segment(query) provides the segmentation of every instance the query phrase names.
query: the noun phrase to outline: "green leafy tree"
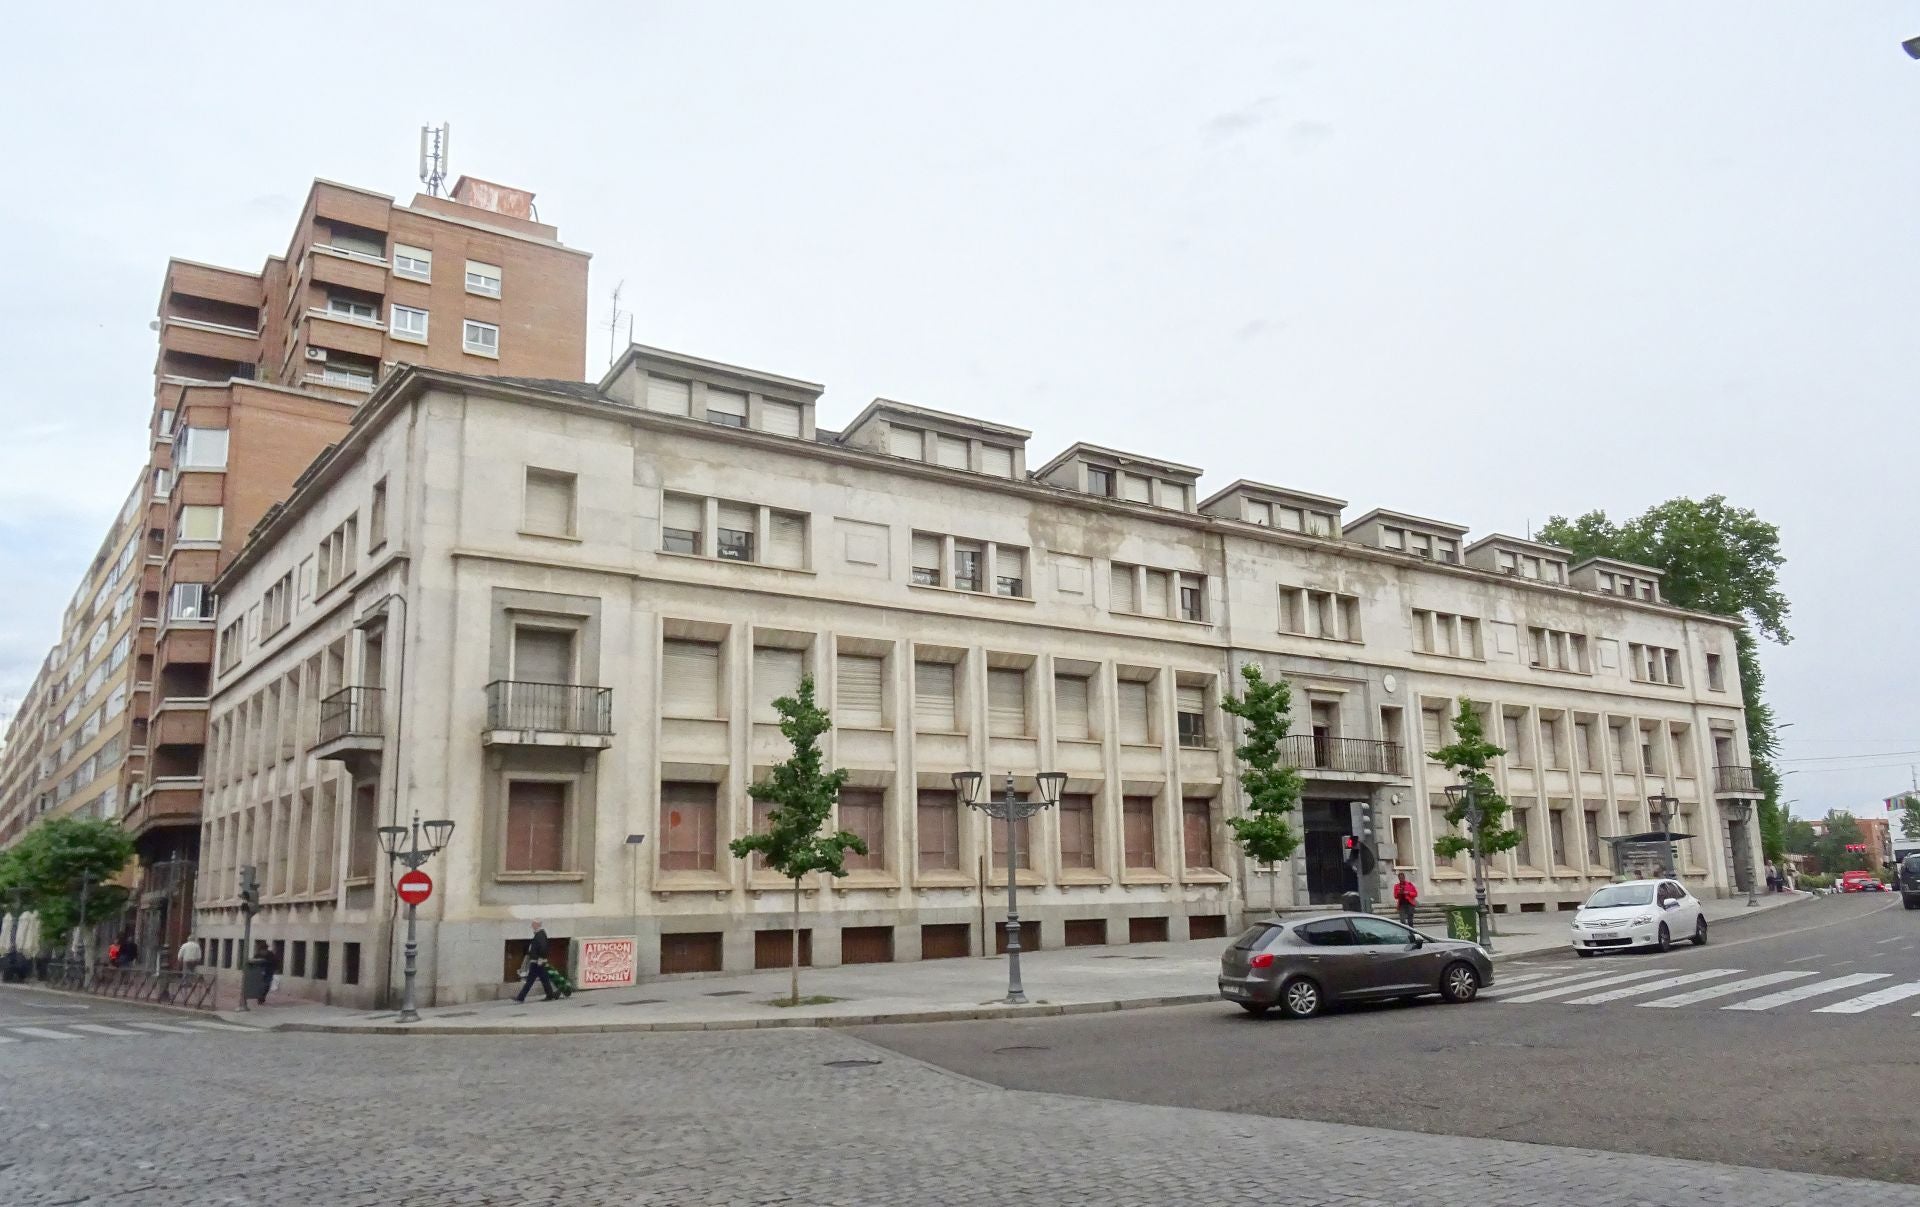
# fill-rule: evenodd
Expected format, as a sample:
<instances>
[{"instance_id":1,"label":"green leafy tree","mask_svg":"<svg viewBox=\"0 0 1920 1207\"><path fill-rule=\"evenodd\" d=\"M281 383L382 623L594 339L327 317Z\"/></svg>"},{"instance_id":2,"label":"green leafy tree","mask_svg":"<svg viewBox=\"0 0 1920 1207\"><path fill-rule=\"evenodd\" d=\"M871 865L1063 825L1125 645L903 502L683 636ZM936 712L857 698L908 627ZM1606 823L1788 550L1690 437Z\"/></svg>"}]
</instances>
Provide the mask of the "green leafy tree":
<instances>
[{"instance_id":1,"label":"green leafy tree","mask_svg":"<svg viewBox=\"0 0 1920 1207\"><path fill-rule=\"evenodd\" d=\"M1764 858L1775 862L1786 854L1787 811L1780 803L1781 778L1777 768L1778 740L1774 712L1766 701L1756 633L1782 645L1792 640L1785 624L1791 607L1779 585L1779 571L1784 562L1777 526L1762 521L1753 511L1730 505L1723 495L1713 495L1701 500L1676 497L1618 525L1599 510L1571 519L1553 515L1537 535L1542 540L1565 547L1578 557L1607 556L1655 567L1663 572L1662 594L1669 603L1742 620L1747 626L1736 631L1736 651L1755 786L1765 794L1758 811Z\"/></svg>"},{"instance_id":2,"label":"green leafy tree","mask_svg":"<svg viewBox=\"0 0 1920 1207\"><path fill-rule=\"evenodd\" d=\"M120 914L128 901L128 889L107 882L133 860L133 839L112 822L69 817L52 820L32 828L13 846L0 855L0 890L22 889L22 909L38 915L43 945L57 947L66 942L76 927L82 927L88 961L94 957L91 928ZM88 881L85 918L80 915L82 880Z\"/></svg>"},{"instance_id":3,"label":"green leafy tree","mask_svg":"<svg viewBox=\"0 0 1920 1207\"><path fill-rule=\"evenodd\" d=\"M1784 845L1787 852L1799 855L1808 855L1813 853L1819 837L1810 821L1797 818L1790 818L1784 828Z\"/></svg>"},{"instance_id":4,"label":"green leafy tree","mask_svg":"<svg viewBox=\"0 0 1920 1207\"><path fill-rule=\"evenodd\" d=\"M1290 730L1290 686L1283 680L1267 681L1258 665L1248 664L1240 668L1246 691L1242 696L1221 699L1222 711L1243 721L1243 741L1234 749L1247 799L1245 812L1226 821L1234 840L1251 861L1265 864L1269 873L1270 909L1275 908L1275 866L1291 858L1301 841L1289 820L1301 797L1304 782L1297 769L1283 764L1280 745Z\"/></svg>"},{"instance_id":5,"label":"green leafy tree","mask_svg":"<svg viewBox=\"0 0 1920 1207\"><path fill-rule=\"evenodd\" d=\"M1920 793L1907 793L1895 798L1900 828L1902 836L1909 839L1920 839Z\"/></svg>"},{"instance_id":6,"label":"green leafy tree","mask_svg":"<svg viewBox=\"0 0 1920 1207\"><path fill-rule=\"evenodd\" d=\"M1510 806L1498 792L1488 768L1492 761L1506 752L1486 739L1482 718L1469 699L1463 696L1452 722L1455 741L1434 751L1432 756L1455 773L1460 783L1474 788L1474 803L1478 805L1480 849L1485 856L1515 848L1523 838L1519 831L1507 828L1505 822ZM1446 815L1453 832L1438 838L1433 845L1437 855L1450 859L1474 849L1471 830L1464 836L1458 830L1470 824L1467 801L1463 798L1448 808Z\"/></svg>"},{"instance_id":7,"label":"green leafy tree","mask_svg":"<svg viewBox=\"0 0 1920 1207\"><path fill-rule=\"evenodd\" d=\"M1872 866L1873 856L1872 852L1848 851L1847 846L1865 843L1864 831L1853 814L1844 810L1835 809L1828 812L1822 832L1815 842L1812 854L1819 860L1821 871L1829 874L1853 870L1863 870Z\"/></svg>"},{"instance_id":8,"label":"green leafy tree","mask_svg":"<svg viewBox=\"0 0 1920 1207\"><path fill-rule=\"evenodd\" d=\"M793 904L791 1004L799 1005L799 951L801 878L819 871L837 878L845 876L844 857L848 850L864 855L869 852L864 840L845 830L821 834L849 774L845 769L825 770L817 739L832 728L828 714L816 706L811 675L803 677L796 693L773 701L783 735L792 743L792 756L772 768L771 777L748 787L751 798L772 803L766 832L731 840L729 847L736 859L760 854L766 866L792 881Z\"/></svg>"}]
</instances>

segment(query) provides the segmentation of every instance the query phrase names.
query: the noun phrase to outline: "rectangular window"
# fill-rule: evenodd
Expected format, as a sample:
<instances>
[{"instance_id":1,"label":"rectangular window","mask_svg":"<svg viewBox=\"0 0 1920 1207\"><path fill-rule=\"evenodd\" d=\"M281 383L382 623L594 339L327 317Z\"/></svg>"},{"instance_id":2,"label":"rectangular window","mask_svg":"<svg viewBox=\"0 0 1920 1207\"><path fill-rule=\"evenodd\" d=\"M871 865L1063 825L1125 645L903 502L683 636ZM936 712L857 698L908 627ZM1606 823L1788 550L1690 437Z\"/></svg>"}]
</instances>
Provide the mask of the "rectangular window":
<instances>
[{"instance_id":1,"label":"rectangular window","mask_svg":"<svg viewBox=\"0 0 1920 1207\"><path fill-rule=\"evenodd\" d=\"M1008 866L1007 823L993 818L989 824L993 864L998 869L1004 869ZM1031 818L1021 818L1015 822L1015 831L1019 847L1017 867L1023 870L1031 869L1033 865L1033 855L1031 835Z\"/></svg>"},{"instance_id":2,"label":"rectangular window","mask_svg":"<svg viewBox=\"0 0 1920 1207\"><path fill-rule=\"evenodd\" d=\"M883 706L883 683L884 659L880 657L844 654L837 657L836 703L834 720L838 726L858 728L879 728L885 725Z\"/></svg>"},{"instance_id":3,"label":"rectangular window","mask_svg":"<svg viewBox=\"0 0 1920 1207\"><path fill-rule=\"evenodd\" d=\"M964 470L969 468L968 442L964 439L943 435L936 435L936 463L944 467Z\"/></svg>"},{"instance_id":4,"label":"rectangular window","mask_svg":"<svg viewBox=\"0 0 1920 1207\"><path fill-rule=\"evenodd\" d=\"M1709 690L1718 691L1724 691L1726 686L1721 654L1715 653L1709 653L1705 655Z\"/></svg>"},{"instance_id":5,"label":"rectangular window","mask_svg":"<svg viewBox=\"0 0 1920 1207\"><path fill-rule=\"evenodd\" d=\"M228 429L187 427L177 432L175 447L175 469L180 470L200 470L223 469L227 466L229 436Z\"/></svg>"},{"instance_id":6,"label":"rectangular window","mask_svg":"<svg viewBox=\"0 0 1920 1207\"><path fill-rule=\"evenodd\" d=\"M955 793L949 790L919 789L917 796L916 819L918 854L918 866L921 871L958 870L960 865L960 811Z\"/></svg>"},{"instance_id":7,"label":"rectangular window","mask_svg":"<svg viewBox=\"0 0 1920 1207\"><path fill-rule=\"evenodd\" d=\"M1580 771L1600 771L1597 752L1595 747L1593 725L1589 722L1581 721L1575 724L1576 757Z\"/></svg>"},{"instance_id":8,"label":"rectangular window","mask_svg":"<svg viewBox=\"0 0 1920 1207\"><path fill-rule=\"evenodd\" d=\"M973 592L983 592L984 568L984 547L976 542L954 541L953 587L958 590Z\"/></svg>"},{"instance_id":9,"label":"rectangular window","mask_svg":"<svg viewBox=\"0 0 1920 1207\"><path fill-rule=\"evenodd\" d=\"M1143 476L1124 472L1120 477L1122 496L1126 501L1151 504L1153 479Z\"/></svg>"},{"instance_id":10,"label":"rectangular window","mask_svg":"<svg viewBox=\"0 0 1920 1207\"><path fill-rule=\"evenodd\" d=\"M865 856L849 851L845 857L844 867L849 870L884 870L886 866L884 793L880 790L847 788L841 791L839 798L839 827L862 839L869 851Z\"/></svg>"},{"instance_id":11,"label":"rectangular window","mask_svg":"<svg viewBox=\"0 0 1920 1207\"><path fill-rule=\"evenodd\" d=\"M1531 764L1523 739L1521 724L1522 718L1520 714L1507 713L1503 715L1503 744L1505 748L1505 758L1509 765L1523 767Z\"/></svg>"},{"instance_id":12,"label":"rectangular window","mask_svg":"<svg viewBox=\"0 0 1920 1207\"><path fill-rule=\"evenodd\" d=\"M371 322L377 322L377 313L374 303L358 298L342 295L329 295L327 306L328 314L341 318L356 319Z\"/></svg>"},{"instance_id":13,"label":"rectangular window","mask_svg":"<svg viewBox=\"0 0 1920 1207\"><path fill-rule=\"evenodd\" d=\"M1150 796L1130 796L1123 797L1123 822L1125 866L1130 869L1153 869L1157 867L1157 853L1154 820L1154 798Z\"/></svg>"},{"instance_id":14,"label":"rectangular window","mask_svg":"<svg viewBox=\"0 0 1920 1207\"><path fill-rule=\"evenodd\" d=\"M695 497L669 494L663 498L662 529L662 547L663 551L699 555L704 552L703 536L705 511L704 500Z\"/></svg>"},{"instance_id":15,"label":"rectangular window","mask_svg":"<svg viewBox=\"0 0 1920 1207\"><path fill-rule=\"evenodd\" d=\"M715 552L722 560L755 561L755 532L757 509L746 505L722 502L718 507Z\"/></svg>"},{"instance_id":16,"label":"rectangular window","mask_svg":"<svg viewBox=\"0 0 1920 1207\"><path fill-rule=\"evenodd\" d=\"M1014 459L1012 449L991 445L981 445L982 473L1009 479L1014 476Z\"/></svg>"},{"instance_id":17,"label":"rectangular window","mask_svg":"<svg viewBox=\"0 0 1920 1207\"><path fill-rule=\"evenodd\" d=\"M1132 744L1151 744L1150 705L1150 684L1139 680L1119 680L1118 685L1118 702L1120 741Z\"/></svg>"},{"instance_id":18,"label":"rectangular window","mask_svg":"<svg viewBox=\"0 0 1920 1207\"><path fill-rule=\"evenodd\" d=\"M326 982L329 978L329 967L330 945L329 941L315 941L312 946L312 979L321 982Z\"/></svg>"},{"instance_id":19,"label":"rectangular window","mask_svg":"<svg viewBox=\"0 0 1920 1207\"><path fill-rule=\"evenodd\" d=\"M651 412L679 416L689 416L691 408L691 388L688 382L649 376L646 383L645 409Z\"/></svg>"},{"instance_id":20,"label":"rectangular window","mask_svg":"<svg viewBox=\"0 0 1920 1207\"><path fill-rule=\"evenodd\" d=\"M958 729L955 699L955 668L953 664L919 661L915 663L915 724L917 729L928 732L953 732Z\"/></svg>"},{"instance_id":21,"label":"rectangular window","mask_svg":"<svg viewBox=\"0 0 1920 1207\"><path fill-rule=\"evenodd\" d=\"M1086 471L1087 493L1103 497L1112 497L1114 493L1113 482L1113 471L1104 467L1087 466Z\"/></svg>"},{"instance_id":22,"label":"rectangular window","mask_svg":"<svg viewBox=\"0 0 1920 1207\"><path fill-rule=\"evenodd\" d=\"M1176 714L1179 744L1183 747L1203 748L1209 745L1206 721L1205 688L1198 686L1181 685L1176 688Z\"/></svg>"},{"instance_id":23,"label":"rectangular window","mask_svg":"<svg viewBox=\"0 0 1920 1207\"><path fill-rule=\"evenodd\" d=\"M664 835L661 852L661 867L663 871L715 870L716 866L716 833L717 787L712 783L667 781L662 783L660 830Z\"/></svg>"},{"instance_id":24,"label":"rectangular window","mask_svg":"<svg viewBox=\"0 0 1920 1207\"><path fill-rule=\"evenodd\" d=\"M796 694L803 674L803 655L801 651L781 648L756 647L753 652L753 720L774 724L780 719L772 704L776 699Z\"/></svg>"},{"instance_id":25,"label":"rectangular window","mask_svg":"<svg viewBox=\"0 0 1920 1207\"><path fill-rule=\"evenodd\" d=\"M1114 612L1134 613L1140 611L1136 588L1136 567L1120 563L1112 563L1111 568L1110 610Z\"/></svg>"},{"instance_id":26,"label":"rectangular window","mask_svg":"<svg viewBox=\"0 0 1920 1207\"><path fill-rule=\"evenodd\" d=\"M1211 817L1211 801L1204 798L1184 798L1182 804L1184 866L1189 869L1209 869L1213 868Z\"/></svg>"},{"instance_id":27,"label":"rectangular window","mask_svg":"<svg viewBox=\"0 0 1920 1207\"><path fill-rule=\"evenodd\" d=\"M944 539L938 535L915 532L912 538L911 580L915 585L930 586L940 586L944 584L942 569Z\"/></svg>"},{"instance_id":28,"label":"rectangular window","mask_svg":"<svg viewBox=\"0 0 1920 1207\"><path fill-rule=\"evenodd\" d=\"M217 541L221 539L223 510L218 506L185 505L180 510L177 532L177 539L181 541Z\"/></svg>"},{"instance_id":29,"label":"rectangular window","mask_svg":"<svg viewBox=\"0 0 1920 1207\"><path fill-rule=\"evenodd\" d=\"M1023 670L993 669L988 671L988 705L990 734L1001 736L1025 736L1029 733L1026 709L1026 674Z\"/></svg>"},{"instance_id":30,"label":"rectangular window","mask_svg":"<svg viewBox=\"0 0 1920 1207\"><path fill-rule=\"evenodd\" d=\"M925 434L919 429L894 426L890 426L888 432L888 452L894 456L922 462L925 458Z\"/></svg>"},{"instance_id":31,"label":"rectangular window","mask_svg":"<svg viewBox=\"0 0 1920 1207\"><path fill-rule=\"evenodd\" d=\"M497 266L475 261L469 259L466 263L465 280L466 292L482 296L497 298L501 296L501 269Z\"/></svg>"},{"instance_id":32,"label":"rectangular window","mask_svg":"<svg viewBox=\"0 0 1920 1207\"><path fill-rule=\"evenodd\" d=\"M499 327L494 324L468 319L463 323L463 348L468 353L497 359L499 354Z\"/></svg>"},{"instance_id":33,"label":"rectangular window","mask_svg":"<svg viewBox=\"0 0 1920 1207\"><path fill-rule=\"evenodd\" d=\"M1623 722L1610 725L1613 760L1613 768L1616 773L1625 774L1629 771L1627 756L1629 737L1627 726Z\"/></svg>"},{"instance_id":34,"label":"rectangular window","mask_svg":"<svg viewBox=\"0 0 1920 1207\"><path fill-rule=\"evenodd\" d=\"M774 434L797 438L802 436L802 412L798 405L767 400L763 400L761 407L761 430Z\"/></svg>"},{"instance_id":35,"label":"rectangular window","mask_svg":"<svg viewBox=\"0 0 1920 1207\"><path fill-rule=\"evenodd\" d=\"M1179 599L1180 615L1182 619L1199 622L1206 620L1205 597L1205 576L1182 574L1179 577Z\"/></svg>"},{"instance_id":36,"label":"rectangular window","mask_svg":"<svg viewBox=\"0 0 1920 1207\"><path fill-rule=\"evenodd\" d=\"M428 337L429 314L428 310L394 304L391 308L390 331L395 338L416 342L425 342Z\"/></svg>"},{"instance_id":37,"label":"rectangular window","mask_svg":"<svg viewBox=\"0 0 1920 1207\"><path fill-rule=\"evenodd\" d=\"M1064 740L1086 740L1091 738L1090 679L1079 676L1055 675L1055 698L1056 736Z\"/></svg>"},{"instance_id":38,"label":"rectangular window","mask_svg":"<svg viewBox=\"0 0 1920 1207\"><path fill-rule=\"evenodd\" d=\"M523 528L526 532L541 535L569 537L574 535L576 495L576 475L565 472L527 466L525 473Z\"/></svg>"},{"instance_id":39,"label":"rectangular window","mask_svg":"<svg viewBox=\"0 0 1920 1207\"><path fill-rule=\"evenodd\" d=\"M1093 869L1096 865L1095 829L1093 796L1082 793L1062 794L1058 808L1060 863L1064 869Z\"/></svg>"},{"instance_id":40,"label":"rectangular window","mask_svg":"<svg viewBox=\"0 0 1920 1207\"><path fill-rule=\"evenodd\" d=\"M558 872L567 870L565 843L568 784L551 781L515 780L509 782L504 846L505 854L502 871L510 873Z\"/></svg>"},{"instance_id":41,"label":"rectangular window","mask_svg":"<svg viewBox=\"0 0 1920 1207\"><path fill-rule=\"evenodd\" d=\"M711 719L720 716L719 667L719 646L714 643L671 639L663 642L662 658L663 670L662 702L664 711L671 716Z\"/></svg>"},{"instance_id":42,"label":"rectangular window","mask_svg":"<svg viewBox=\"0 0 1920 1207\"><path fill-rule=\"evenodd\" d=\"M1511 827L1520 834L1520 840L1514 851L1516 864L1523 868L1536 868L1532 842L1531 823L1533 798L1518 797L1514 799Z\"/></svg>"},{"instance_id":43,"label":"rectangular window","mask_svg":"<svg viewBox=\"0 0 1920 1207\"><path fill-rule=\"evenodd\" d=\"M1548 812L1549 825L1550 857L1554 866L1569 866L1571 862L1568 853L1566 827L1568 811L1564 808L1550 808Z\"/></svg>"},{"instance_id":44,"label":"rectangular window","mask_svg":"<svg viewBox=\"0 0 1920 1207\"><path fill-rule=\"evenodd\" d=\"M360 980L362 944L358 942L344 942L343 947L343 985L358 985Z\"/></svg>"},{"instance_id":45,"label":"rectangular window","mask_svg":"<svg viewBox=\"0 0 1920 1207\"><path fill-rule=\"evenodd\" d=\"M169 589L167 616L172 620L211 620L215 613L213 594L210 585L199 583L176 583Z\"/></svg>"},{"instance_id":46,"label":"rectangular window","mask_svg":"<svg viewBox=\"0 0 1920 1207\"><path fill-rule=\"evenodd\" d=\"M384 478L373 485L369 513L369 524L367 536L369 552L376 550L386 543L386 524L387 482Z\"/></svg>"},{"instance_id":47,"label":"rectangular window","mask_svg":"<svg viewBox=\"0 0 1920 1207\"><path fill-rule=\"evenodd\" d=\"M1553 717L1543 717L1540 721L1540 740L1542 752L1541 764L1549 769L1566 770L1566 761L1560 740L1560 721Z\"/></svg>"},{"instance_id":48,"label":"rectangular window","mask_svg":"<svg viewBox=\"0 0 1920 1207\"><path fill-rule=\"evenodd\" d=\"M392 268L394 275L423 282L431 282L431 250L395 244L393 249Z\"/></svg>"},{"instance_id":49,"label":"rectangular window","mask_svg":"<svg viewBox=\"0 0 1920 1207\"><path fill-rule=\"evenodd\" d=\"M747 400L745 395L737 392L714 389L710 387L706 392L706 417L709 422L717 425L739 428L747 427Z\"/></svg>"},{"instance_id":50,"label":"rectangular window","mask_svg":"<svg viewBox=\"0 0 1920 1207\"><path fill-rule=\"evenodd\" d=\"M1154 616L1167 616L1169 612L1169 593L1171 582L1171 576L1167 571L1150 569L1145 572L1140 611L1144 614Z\"/></svg>"},{"instance_id":51,"label":"rectangular window","mask_svg":"<svg viewBox=\"0 0 1920 1207\"><path fill-rule=\"evenodd\" d=\"M1026 552L1016 547L996 545L994 551L995 593L1003 596L1016 597L1026 597L1027 591Z\"/></svg>"}]
</instances>

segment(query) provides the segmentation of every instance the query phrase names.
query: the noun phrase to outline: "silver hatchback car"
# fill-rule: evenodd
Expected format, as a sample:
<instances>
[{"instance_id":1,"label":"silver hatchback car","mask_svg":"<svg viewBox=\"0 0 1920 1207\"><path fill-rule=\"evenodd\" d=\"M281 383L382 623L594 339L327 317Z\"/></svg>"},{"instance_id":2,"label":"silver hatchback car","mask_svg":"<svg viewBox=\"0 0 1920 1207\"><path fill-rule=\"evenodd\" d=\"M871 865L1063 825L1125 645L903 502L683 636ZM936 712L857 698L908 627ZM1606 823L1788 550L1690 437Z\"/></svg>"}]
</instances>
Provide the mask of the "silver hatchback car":
<instances>
[{"instance_id":1,"label":"silver hatchback car","mask_svg":"<svg viewBox=\"0 0 1920 1207\"><path fill-rule=\"evenodd\" d=\"M1256 922L1223 954L1218 986L1221 997L1256 1015L1278 1006L1289 1017L1308 1018L1334 1002L1417 997L1436 993L1449 1002L1469 1002L1494 981L1493 967L1487 952L1476 943L1431 937L1384 918L1366 914L1334 913Z\"/></svg>"}]
</instances>

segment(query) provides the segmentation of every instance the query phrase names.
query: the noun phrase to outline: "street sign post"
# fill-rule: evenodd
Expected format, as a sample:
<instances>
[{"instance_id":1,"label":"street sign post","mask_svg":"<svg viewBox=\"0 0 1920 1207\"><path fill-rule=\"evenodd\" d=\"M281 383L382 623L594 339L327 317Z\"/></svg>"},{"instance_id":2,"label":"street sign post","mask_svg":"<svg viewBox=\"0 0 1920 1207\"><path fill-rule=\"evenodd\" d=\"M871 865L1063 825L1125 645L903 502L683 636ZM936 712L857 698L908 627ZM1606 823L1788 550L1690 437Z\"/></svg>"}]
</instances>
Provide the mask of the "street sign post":
<instances>
[{"instance_id":1,"label":"street sign post","mask_svg":"<svg viewBox=\"0 0 1920 1207\"><path fill-rule=\"evenodd\" d=\"M412 907L425 903L431 896L433 884L429 876L418 868L405 873L396 884L396 893L403 902Z\"/></svg>"}]
</instances>

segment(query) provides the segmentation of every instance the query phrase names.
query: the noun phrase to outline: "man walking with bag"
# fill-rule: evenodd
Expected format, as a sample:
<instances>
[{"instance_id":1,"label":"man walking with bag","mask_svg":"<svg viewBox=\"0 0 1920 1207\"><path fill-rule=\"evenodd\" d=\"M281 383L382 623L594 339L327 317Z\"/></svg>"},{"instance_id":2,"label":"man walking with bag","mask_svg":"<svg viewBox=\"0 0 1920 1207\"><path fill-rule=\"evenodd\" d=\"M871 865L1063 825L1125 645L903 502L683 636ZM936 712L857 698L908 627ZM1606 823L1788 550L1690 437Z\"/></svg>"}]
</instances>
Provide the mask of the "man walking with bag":
<instances>
[{"instance_id":1,"label":"man walking with bag","mask_svg":"<svg viewBox=\"0 0 1920 1207\"><path fill-rule=\"evenodd\" d=\"M536 979L540 982L548 1001L556 1000L559 995L555 991L548 972L549 937L539 921L532 921L533 932L527 948L525 980L516 998L515 1002L524 1002Z\"/></svg>"},{"instance_id":2,"label":"man walking with bag","mask_svg":"<svg viewBox=\"0 0 1920 1207\"><path fill-rule=\"evenodd\" d=\"M1395 901L1400 922L1411 929L1414 923L1415 906L1418 896L1418 889L1403 870L1398 873L1398 878L1392 889L1392 894Z\"/></svg>"}]
</instances>

